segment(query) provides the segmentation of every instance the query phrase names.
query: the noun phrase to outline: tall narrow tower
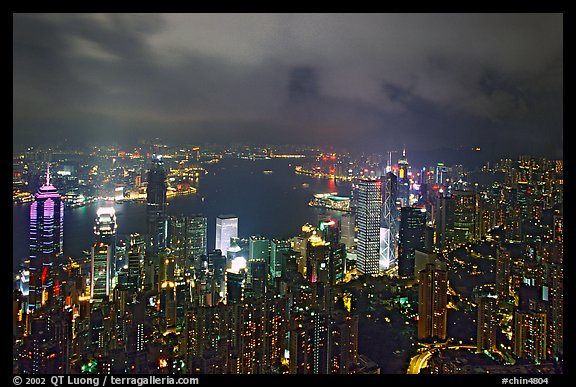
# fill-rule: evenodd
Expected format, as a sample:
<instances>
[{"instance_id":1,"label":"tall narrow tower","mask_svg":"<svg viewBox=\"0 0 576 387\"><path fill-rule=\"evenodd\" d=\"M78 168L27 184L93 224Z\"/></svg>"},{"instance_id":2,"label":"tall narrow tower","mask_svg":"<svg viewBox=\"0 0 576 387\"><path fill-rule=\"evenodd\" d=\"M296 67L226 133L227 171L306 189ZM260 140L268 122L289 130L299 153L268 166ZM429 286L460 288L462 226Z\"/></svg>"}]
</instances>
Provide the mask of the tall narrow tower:
<instances>
[{"instance_id":1,"label":"tall narrow tower","mask_svg":"<svg viewBox=\"0 0 576 387\"><path fill-rule=\"evenodd\" d=\"M397 260L398 230L398 223L397 219L399 215L396 208L396 201L398 193L398 189L397 178L395 174L390 171L385 174L383 188L384 188L383 199L382 227L384 231L383 236L384 248L382 252L384 261L388 262L388 266L392 266L396 264Z\"/></svg>"},{"instance_id":2,"label":"tall narrow tower","mask_svg":"<svg viewBox=\"0 0 576 387\"><path fill-rule=\"evenodd\" d=\"M368 274L373 275L379 273L380 248L380 231L382 199L381 188L381 182L377 180L370 180L366 179L359 182L359 192L357 213L358 233L358 244L357 249L358 253L357 264L358 271L363 274Z\"/></svg>"},{"instance_id":3,"label":"tall narrow tower","mask_svg":"<svg viewBox=\"0 0 576 387\"><path fill-rule=\"evenodd\" d=\"M445 341L447 337L447 294L448 288L447 271L438 268L433 264L427 264L425 269L419 272L419 301L418 339L421 341Z\"/></svg>"},{"instance_id":4,"label":"tall narrow tower","mask_svg":"<svg viewBox=\"0 0 576 387\"><path fill-rule=\"evenodd\" d=\"M30 313L46 303L55 291L54 286L54 264L57 258L63 254L63 228L64 206L60 195L55 187L50 184L50 172L48 163L45 184L40 187L30 208L30 246L29 264L30 274L28 308Z\"/></svg>"},{"instance_id":5,"label":"tall narrow tower","mask_svg":"<svg viewBox=\"0 0 576 387\"><path fill-rule=\"evenodd\" d=\"M148 172L147 199L147 222L148 240L147 253L152 256L156 256L167 247L167 218L166 209L167 205L166 194L167 190L166 177L163 160L161 155L153 155L152 160L152 164Z\"/></svg>"},{"instance_id":6,"label":"tall narrow tower","mask_svg":"<svg viewBox=\"0 0 576 387\"><path fill-rule=\"evenodd\" d=\"M409 202L410 182L408 177L409 167L408 161L406 157L406 150L404 146L403 150L402 155L398 162L399 171L398 172L398 199L402 202L401 207L406 207L410 205Z\"/></svg>"},{"instance_id":7,"label":"tall narrow tower","mask_svg":"<svg viewBox=\"0 0 576 387\"><path fill-rule=\"evenodd\" d=\"M415 259L415 250L425 248L426 212L426 208L410 207L401 207L401 218L399 234L398 257L398 275L402 278L412 278L414 275Z\"/></svg>"},{"instance_id":8,"label":"tall narrow tower","mask_svg":"<svg viewBox=\"0 0 576 387\"><path fill-rule=\"evenodd\" d=\"M107 263L108 274L107 275L109 281L111 281L115 274L118 268L116 266L116 259L117 228L115 210L113 207L101 207L97 209L97 215L94 226L95 242L95 246L102 244L110 247L110 262ZM107 284L110 288L111 283Z\"/></svg>"}]
</instances>

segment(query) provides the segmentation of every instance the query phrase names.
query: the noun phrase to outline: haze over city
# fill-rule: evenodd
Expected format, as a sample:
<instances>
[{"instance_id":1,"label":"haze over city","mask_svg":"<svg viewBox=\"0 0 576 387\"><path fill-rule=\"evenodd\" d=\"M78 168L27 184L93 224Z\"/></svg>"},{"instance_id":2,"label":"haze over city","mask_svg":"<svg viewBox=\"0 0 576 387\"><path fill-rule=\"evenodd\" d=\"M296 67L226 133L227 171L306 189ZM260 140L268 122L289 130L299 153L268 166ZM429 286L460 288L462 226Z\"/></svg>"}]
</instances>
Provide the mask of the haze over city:
<instances>
[{"instance_id":1,"label":"haze over city","mask_svg":"<svg viewBox=\"0 0 576 387\"><path fill-rule=\"evenodd\" d=\"M482 374L502 384L547 384L563 373L563 13L239 13L235 14L161 13L17 13L13 15L13 153L12 364L14 385L51 383L77 385L132 384L199 384L207 374L356 374ZM382 378L357 380L382 384Z\"/></svg>"},{"instance_id":2,"label":"haze over city","mask_svg":"<svg viewBox=\"0 0 576 387\"><path fill-rule=\"evenodd\" d=\"M365 151L400 150L406 143L412 153L481 146L485 159L524 154L561 158L563 141L563 14L553 13L432 13L222 14L144 14L140 13L98 14L13 14L13 144L42 143L57 138L76 144L132 142L136 134L180 143L249 141L253 142L318 144L348 147Z\"/></svg>"}]
</instances>

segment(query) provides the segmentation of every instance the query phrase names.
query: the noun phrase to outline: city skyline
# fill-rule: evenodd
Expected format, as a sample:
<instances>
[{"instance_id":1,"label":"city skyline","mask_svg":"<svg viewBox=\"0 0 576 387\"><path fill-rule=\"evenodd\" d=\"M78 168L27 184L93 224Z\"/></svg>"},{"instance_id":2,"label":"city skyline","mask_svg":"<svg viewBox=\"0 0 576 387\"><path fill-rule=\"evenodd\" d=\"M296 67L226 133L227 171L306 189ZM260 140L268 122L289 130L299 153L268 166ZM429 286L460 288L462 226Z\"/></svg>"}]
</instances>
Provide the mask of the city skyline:
<instances>
[{"instance_id":1,"label":"city skyline","mask_svg":"<svg viewBox=\"0 0 576 387\"><path fill-rule=\"evenodd\" d=\"M237 151L166 146L162 164L156 152L129 152L113 147L87 153L32 149L14 156L14 217L35 219L34 203L26 198L40 178L39 193L46 187L62 190L62 205L68 208L65 233L79 229L74 212L89 214L83 240L92 246L90 258L74 255L60 261L56 253L47 256L55 270L43 283L54 283L54 292L43 292L41 307L28 311L32 291L26 292L37 233L30 227L30 257L15 277L12 302L14 373L105 373L266 374L493 373L540 372L549 375L563 372L563 161L531 157L503 159L479 172L440 163L421 169L407 162L405 153L394 166L388 157L326 153L319 150L307 156L256 147ZM218 219L243 219L240 233L235 220L227 248L205 239L208 229L206 220L216 218L215 233L218 240ZM114 254L108 236L119 232L114 215L141 212L140 221L122 222L127 242L117 241ZM286 226L287 238L275 239L271 223L287 223L293 219L301 225L297 230ZM397 248L397 262L386 261L381 237ZM195 226L179 215L186 206L186 213L210 212ZM172 210L150 218L148 208L169 200ZM349 196L312 195L317 190L334 189L338 184ZM233 202L239 217L220 215L222 202ZM157 237L159 217L168 221L164 241ZM267 216L272 220L246 231L253 219ZM406 177L408 191L401 194L397 181ZM491 305L478 305L479 297L495 297ZM387 215L386 201L397 199ZM296 207L315 207L308 215ZM76 200L97 195L97 202ZM42 222L42 229L49 231L51 222ZM296 203L284 216L279 211ZM210 184L210 178L219 176L218 184ZM179 208L174 195L182 195Z\"/></svg>"},{"instance_id":2,"label":"city skyline","mask_svg":"<svg viewBox=\"0 0 576 387\"><path fill-rule=\"evenodd\" d=\"M563 237L563 13L502 13L13 13L13 279L11 312L13 385L30 382L17 374L184 375L225 374L526 374L563 375L564 304Z\"/></svg>"},{"instance_id":3,"label":"city skyline","mask_svg":"<svg viewBox=\"0 0 576 387\"><path fill-rule=\"evenodd\" d=\"M484 159L521 153L563 158L562 84L563 80L563 17L562 13L451 14L183 14L13 14L13 144L31 141L41 144L51 135L73 143L125 142L134 138L133 133L177 142L212 141L218 142L249 141L322 144L378 151L407 148L414 152L481 147Z\"/></svg>"}]
</instances>

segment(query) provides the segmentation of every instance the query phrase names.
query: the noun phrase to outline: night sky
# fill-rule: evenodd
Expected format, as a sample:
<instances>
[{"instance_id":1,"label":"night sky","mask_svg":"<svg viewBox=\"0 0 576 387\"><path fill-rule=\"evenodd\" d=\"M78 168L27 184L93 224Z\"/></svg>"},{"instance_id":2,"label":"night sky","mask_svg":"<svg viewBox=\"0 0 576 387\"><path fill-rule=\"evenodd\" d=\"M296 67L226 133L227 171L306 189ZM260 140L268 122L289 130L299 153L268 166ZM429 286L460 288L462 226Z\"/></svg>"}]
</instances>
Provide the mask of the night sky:
<instances>
[{"instance_id":1,"label":"night sky","mask_svg":"<svg viewBox=\"0 0 576 387\"><path fill-rule=\"evenodd\" d=\"M69 143L129 143L143 137L159 137L167 142L189 143L212 142L302 143L331 145L377 152L406 148L416 152L479 146L487 156L529 154L563 158L563 14L535 14L415 14L185 14L13 14L13 136L14 146L66 139Z\"/></svg>"}]
</instances>

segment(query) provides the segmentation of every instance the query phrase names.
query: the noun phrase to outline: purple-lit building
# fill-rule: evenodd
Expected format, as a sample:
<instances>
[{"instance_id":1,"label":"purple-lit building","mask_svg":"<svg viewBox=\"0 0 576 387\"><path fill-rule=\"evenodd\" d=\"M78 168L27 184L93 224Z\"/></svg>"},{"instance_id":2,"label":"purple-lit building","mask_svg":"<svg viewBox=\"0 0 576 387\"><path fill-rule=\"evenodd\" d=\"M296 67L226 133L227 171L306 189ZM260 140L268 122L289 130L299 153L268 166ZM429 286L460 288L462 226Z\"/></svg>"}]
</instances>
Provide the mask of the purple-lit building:
<instances>
[{"instance_id":1,"label":"purple-lit building","mask_svg":"<svg viewBox=\"0 0 576 387\"><path fill-rule=\"evenodd\" d=\"M48 166L45 184L40 187L30 208L30 227L29 264L30 276L28 305L30 313L45 304L57 289L58 284L54 282L54 262L63 252L63 228L64 206L60 195L55 187L50 184L50 173Z\"/></svg>"}]
</instances>

